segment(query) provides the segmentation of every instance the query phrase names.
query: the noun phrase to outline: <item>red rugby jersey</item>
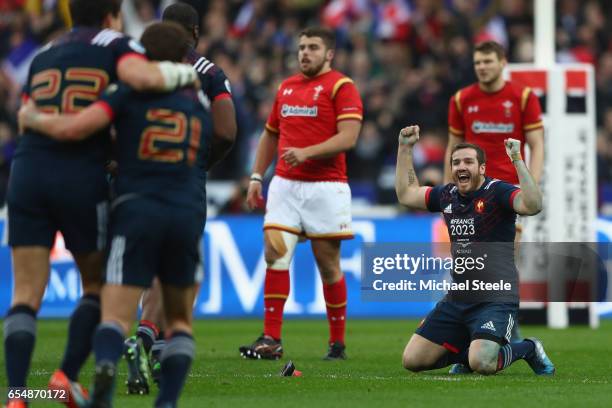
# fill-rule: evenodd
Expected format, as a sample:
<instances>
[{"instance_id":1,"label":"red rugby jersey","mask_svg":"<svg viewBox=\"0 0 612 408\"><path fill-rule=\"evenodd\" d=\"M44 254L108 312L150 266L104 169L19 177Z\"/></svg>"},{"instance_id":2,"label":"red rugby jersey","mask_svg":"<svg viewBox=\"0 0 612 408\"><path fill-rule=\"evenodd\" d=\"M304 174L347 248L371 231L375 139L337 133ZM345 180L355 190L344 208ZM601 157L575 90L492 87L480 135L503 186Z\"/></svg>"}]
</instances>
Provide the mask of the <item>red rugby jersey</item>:
<instances>
[{"instance_id":1,"label":"red rugby jersey","mask_svg":"<svg viewBox=\"0 0 612 408\"><path fill-rule=\"evenodd\" d=\"M477 83L462 89L452 96L449 103L448 118L449 130L453 135L463 136L466 142L477 144L485 151L487 158L486 175L517 185L519 181L514 167L506 153L503 140L507 138L513 138L521 141L521 148L524 157L525 133L542 127L541 110L538 98L528 87L519 86L507 81L503 88L497 92L487 93L481 90Z\"/></svg>"},{"instance_id":2,"label":"red rugby jersey","mask_svg":"<svg viewBox=\"0 0 612 408\"><path fill-rule=\"evenodd\" d=\"M276 174L285 178L304 181L347 181L345 153L340 153L333 157L324 159L308 160L296 167L292 168L279 158L287 147L301 148L321 143L338 133L337 122L344 120L362 120L363 110L361 98L352 80L334 69L328 72L313 78L306 77L300 73L290 77L282 82L277 92L274 104L266 124L267 130L279 134L278 151L279 159L276 166Z\"/></svg>"}]
</instances>

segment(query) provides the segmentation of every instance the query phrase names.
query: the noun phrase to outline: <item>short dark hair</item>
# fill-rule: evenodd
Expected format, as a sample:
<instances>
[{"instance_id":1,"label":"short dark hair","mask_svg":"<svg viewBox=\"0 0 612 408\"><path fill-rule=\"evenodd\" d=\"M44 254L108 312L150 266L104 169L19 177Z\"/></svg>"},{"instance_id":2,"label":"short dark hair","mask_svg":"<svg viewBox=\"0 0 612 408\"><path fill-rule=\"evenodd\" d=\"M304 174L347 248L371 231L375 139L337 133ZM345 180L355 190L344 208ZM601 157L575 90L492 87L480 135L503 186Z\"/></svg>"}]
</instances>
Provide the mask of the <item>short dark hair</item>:
<instances>
[{"instance_id":1,"label":"short dark hair","mask_svg":"<svg viewBox=\"0 0 612 408\"><path fill-rule=\"evenodd\" d=\"M141 44L145 47L147 57L152 60L159 61L165 61L181 62L190 48L190 37L184 28L179 24L172 22L159 22L151 25L144 31L140 40Z\"/></svg>"},{"instance_id":2,"label":"short dark hair","mask_svg":"<svg viewBox=\"0 0 612 408\"><path fill-rule=\"evenodd\" d=\"M336 45L336 38L335 33L331 30L327 28L323 27L310 27L301 31L298 37L299 39L303 36L310 38L311 37L320 37L323 41L327 49L335 49Z\"/></svg>"},{"instance_id":3,"label":"short dark hair","mask_svg":"<svg viewBox=\"0 0 612 408\"><path fill-rule=\"evenodd\" d=\"M105 19L109 13L116 17L120 10L122 0L70 0L69 7L72 21L74 26L78 26L93 27L97 28L101 27Z\"/></svg>"},{"instance_id":4,"label":"short dark hair","mask_svg":"<svg viewBox=\"0 0 612 408\"><path fill-rule=\"evenodd\" d=\"M479 146L475 144L469 143L460 143L455 145L451 151L450 159L450 163L452 166L452 157L455 152L459 150L466 149L472 149L476 151L478 164L481 165L486 163L486 155L483 149Z\"/></svg>"},{"instance_id":5,"label":"short dark hair","mask_svg":"<svg viewBox=\"0 0 612 408\"><path fill-rule=\"evenodd\" d=\"M175 3L165 8L162 15L162 21L172 21L179 24L190 33L193 33L195 27L199 27L199 15L195 8L188 4L184 3Z\"/></svg>"},{"instance_id":6,"label":"short dark hair","mask_svg":"<svg viewBox=\"0 0 612 408\"><path fill-rule=\"evenodd\" d=\"M473 52L480 52L486 54L495 53L498 57L499 61L506 58L506 53L504 47L500 44L494 41L485 41L476 45Z\"/></svg>"}]
</instances>

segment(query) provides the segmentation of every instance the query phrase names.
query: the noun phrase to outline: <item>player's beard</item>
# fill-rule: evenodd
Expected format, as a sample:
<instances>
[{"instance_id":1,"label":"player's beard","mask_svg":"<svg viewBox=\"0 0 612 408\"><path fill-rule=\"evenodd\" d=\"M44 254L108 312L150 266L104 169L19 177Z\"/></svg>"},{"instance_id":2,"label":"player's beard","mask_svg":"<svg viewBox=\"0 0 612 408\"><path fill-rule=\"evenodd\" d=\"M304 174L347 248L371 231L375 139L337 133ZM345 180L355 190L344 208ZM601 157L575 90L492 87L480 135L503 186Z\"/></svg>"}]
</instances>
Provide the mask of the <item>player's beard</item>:
<instances>
[{"instance_id":1,"label":"player's beard","mask_svg":"<svg viewBox=\"0 0 612 408\"><path fill-rule=\"evenodd\" d=\"M477 189L480 182L480 174L477 172L472 172L469 170L463 170L455 172L454 177L454 182L458 189L461 194L466 194L473 191ZM464 177L460 178L460 175L464 176L464 174L470 177L466 180Z\"/></svg>"},{"instance_id":2,"label":"player's beard","mask_svg":"<svg viewBox=\"0 0 612 408\"><path fill-rule=\"evenodd\" d=\"M318 65L314 65L312 60L310 60L309 65L305 68L303 68L301 64L300 66L301 71L305 76L310 77L314 77L318 75L323 69L326 62L324 58Z\"/></svg>"}]
</instances>

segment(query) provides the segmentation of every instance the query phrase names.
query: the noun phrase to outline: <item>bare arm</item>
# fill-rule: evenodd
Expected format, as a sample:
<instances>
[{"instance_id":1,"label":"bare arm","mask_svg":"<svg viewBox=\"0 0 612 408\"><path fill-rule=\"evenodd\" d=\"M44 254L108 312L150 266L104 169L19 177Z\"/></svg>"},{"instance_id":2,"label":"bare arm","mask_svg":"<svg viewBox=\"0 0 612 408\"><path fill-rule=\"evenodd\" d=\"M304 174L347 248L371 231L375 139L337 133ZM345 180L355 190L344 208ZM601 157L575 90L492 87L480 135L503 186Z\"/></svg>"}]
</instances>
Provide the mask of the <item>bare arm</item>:
<instances>
[{"instance_id":1,"label":"bare arm","mask_svg":"<svg viewBox=\"0 0 612 408\"><path fill-rule=\"evenodd\" d=\"M526 142L530 149L530 157L529 170L535 181L539 184L543 170L544 158L544 129L541 128L530 131L526 133Z\"/></svg>"},{"instance_id":2,"label":"bare arm","mask_svg":"<svg viewBox=\"0 0 612 408\"><path fill-rule=\"evenodd\" d=\"M464 141L464 138L449 132L448 137L448 142L445 155L444 162L444 178L443 180L444 184L450 183L452 178L450 166L451 151L456 145Z\"/></svg>"},{"instance_id":3,"label":"bare arm","mask_svg":"<svg viewBox=\"0 0 612 408\"><path fill-rule=\"evenodd\" d=\"M213 133L211 157L209 164L209 168L213 166L224 158L232 148L235 142L237 129L234 104L230 98L223 98L212 103Z\"/></svg>"},{"instance_id":4,"label":"bare arm","mask_svg":"<svg viewBox=\"0 0 612 408\"><path fill-rule=\"evenodd\" d=\"M266 128L262 133L257 147L256 156L250 183L247 193L247 206L252 210L258 207L263 198L262 193L262 176L266 171L272 162L277 152L278 144L278 134L272 132Z\"/></svg>"},{"instance_id":5,"label":"bare arm","mask_svg":"<svg viewBox=\"0 0 612 408\"><path fill-rule=\"evenodd\" d=\"M410 126L400 130L396 169L395 187L398 200L401 204L411 208L425 210L427 209L426 200L426 194L428 187L420 187L413 165L413 147L419 137L419 126Z\"/></svg>"},{"instance_id":6,"label":"bare arm","mask_svg":"<svg viewBox=\"0 0 612 408\"><path fill-rule=\"evenodd\" d=\"M504 142L506 147L506 151L513 163L517 172L521 191L514 197L513 206L515 212L521 215L534 215L540 212L542 208L542 195L537 183L530 173L521 157L520 148L520 141L513 139L506 139Z\"/></svg>"},{"instance_id":7,"label":"bare arm","mask_svg":"<svg viewBox=\"0 0 612 408\"><path fill-rule=\"evenodd\" d=\"M137 91L168 91L197 82L197 74L191 65L187 64L174 63L166 61L162 62L153 62L137 56L127 56L119 61L117 68L117 73L120 80L124 82Z\"/></svg>"},{"instance_id":8,"label":"bare arm","mask_svg":"<svg viewBox=\"0 0 612 408\"><path fill-rule=\"evenodd\" d=\"M274 159L277 152L279 135L265 128L260 138L256 152L256 156L253 168L253 173L257 173L263 175Z\"/></svg>"},{"instance_id":9,"label":"bare arm","mask_svg":"<svg viewBox=\"0 0 612 408\"><path fill-rule=\"evenodd\" d=\"M83 140L95 132L108 126L111 122L111 118L105 109L99 104L93 104L76 114L62 114L62 115L43 113L39 111L32 105L28 104L23 106L19 112L19 120L21 128L28 128L44 134L56 140L63 141L74 141Z\"/></svg>"}]
</instances>

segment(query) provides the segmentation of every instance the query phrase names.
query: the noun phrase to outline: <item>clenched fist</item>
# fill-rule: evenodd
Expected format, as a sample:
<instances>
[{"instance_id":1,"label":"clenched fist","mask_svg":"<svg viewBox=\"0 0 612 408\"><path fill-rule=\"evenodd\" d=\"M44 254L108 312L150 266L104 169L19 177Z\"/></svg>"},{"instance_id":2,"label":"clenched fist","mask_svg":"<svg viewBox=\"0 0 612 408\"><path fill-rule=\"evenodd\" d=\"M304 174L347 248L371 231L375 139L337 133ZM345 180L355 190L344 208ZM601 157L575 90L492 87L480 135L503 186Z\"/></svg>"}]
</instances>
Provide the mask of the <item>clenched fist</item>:
<instances>
[{"instance_id":1,"label":"clenched fist","mask_svg":"<svg viewBox=\"0 0 612 408\"><path fill-rule=\"evenodd\" d=\"M504 144L506 149L506 152L510 158L513 162L515 161L522 160L521 151L521 143L520 141L515 139L510 138L504 140Z\"/></svg>"},{"instance_id":2,"label":"clenched fist","mask_svg":"<svg viewBox=\"0 0 612 408\"><path fill-rule=\"evenodd\" d=\"M418 125L410 126L405 127L400 131L398 139L400 145L405 145L412 146L418 142L420 129Z\"/></svg>"}]
</instances>

